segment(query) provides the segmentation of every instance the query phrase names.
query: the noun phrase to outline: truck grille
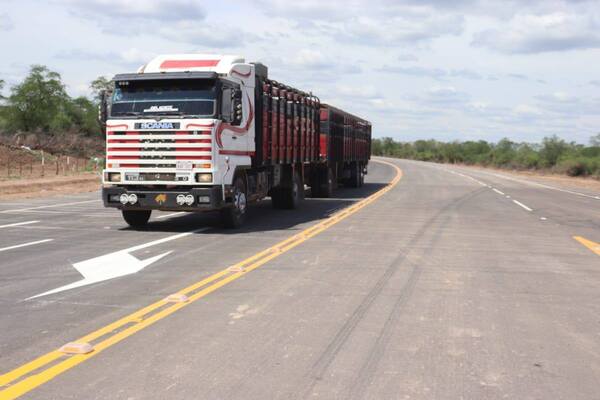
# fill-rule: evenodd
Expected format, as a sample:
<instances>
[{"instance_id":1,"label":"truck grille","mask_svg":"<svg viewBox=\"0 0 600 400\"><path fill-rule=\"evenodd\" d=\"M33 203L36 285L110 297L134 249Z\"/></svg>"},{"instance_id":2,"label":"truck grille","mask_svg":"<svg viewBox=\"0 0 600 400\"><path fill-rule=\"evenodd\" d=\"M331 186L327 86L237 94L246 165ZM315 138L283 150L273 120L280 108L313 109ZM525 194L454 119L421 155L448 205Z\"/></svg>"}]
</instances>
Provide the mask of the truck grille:
<instances>
[{"instance_id":1,"label":"truck grille","mask_svg":"<svg viewBox=\"0 0 600 400\"><path fill-rule=\"evenodd\" d=\"M187 160L203 162L212 160L211 127L189 131L107 131L107 164L118 164L120 168L175 168L178 160Z\"/></svg>"}]
</instances>

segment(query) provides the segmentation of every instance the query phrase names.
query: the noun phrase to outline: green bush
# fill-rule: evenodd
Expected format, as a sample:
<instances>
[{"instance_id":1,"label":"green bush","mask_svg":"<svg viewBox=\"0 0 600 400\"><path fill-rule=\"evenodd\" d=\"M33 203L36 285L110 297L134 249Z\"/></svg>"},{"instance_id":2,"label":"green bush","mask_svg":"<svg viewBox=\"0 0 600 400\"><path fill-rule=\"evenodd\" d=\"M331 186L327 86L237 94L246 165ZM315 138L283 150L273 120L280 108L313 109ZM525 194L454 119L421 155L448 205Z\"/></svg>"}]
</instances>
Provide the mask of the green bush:
<instances>
[{"instance_id":1,"label":"green bush","mask_svg":"<svg viewBox=\"0 0 600 400\"><path fill-rule=\"evenodd\" d=\"M600 178L600 135L590 140L591 146L585 146L567 142L555 136L545 138L541 144L517 143L505 138L494 144L483 141L452 142L446 143L433 140L418 140L414 142L396 142L392 138L374 139L372 147L374 155L384 155L403 158L444 163L463 163L472 165L493 166L502 168L523 169L540 169L545 168L572 176L592 176Z\"/></svg>"}]
</instances>

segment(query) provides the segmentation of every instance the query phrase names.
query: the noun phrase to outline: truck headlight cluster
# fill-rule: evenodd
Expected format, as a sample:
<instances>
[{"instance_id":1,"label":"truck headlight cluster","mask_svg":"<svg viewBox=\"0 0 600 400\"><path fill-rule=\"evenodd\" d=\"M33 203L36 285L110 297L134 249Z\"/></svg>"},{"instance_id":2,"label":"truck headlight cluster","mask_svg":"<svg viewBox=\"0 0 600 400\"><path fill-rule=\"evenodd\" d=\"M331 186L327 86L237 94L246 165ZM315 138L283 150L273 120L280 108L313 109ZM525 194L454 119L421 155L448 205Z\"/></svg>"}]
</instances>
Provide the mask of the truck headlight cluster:
<instances>
[{"instance_id":1,"label":"truck headlight cluster","mask_svg":"<svg viewBox=\"0 0 600 400\"><path fill-rule=\"evenodd\" d=\"M181 206L184 205L190 206L193 205L194 201L194 196L190 194L186 195L180 194L176 196L176 203Z\"/></svg>"},{"instance_id":2,"label":"truck headlight cluster","mask_svg":"<svg viewBox=\"0 0 600 400\"><path fill-rule=\"evenodd\" d=\"M127 194L123 193L125 194L121 194L119 198L120 203L124 205L129 204L131 204L132 205L137 203L138 199L137 195L135 194Z\"/></svg>"},{"instance_id":3,"label":"truck headlight cluster","mask_svg":"<svg viewBox=\"0 0 600 400\"><path fill-rule=\"evenodd\" d=\"M120 182L121 180L121 173L119 172L107 172L109 173L105 173L105 181L112 182Z\"/></svg>"},{"instance_id":4,"label":"truck headlight cluster","mask_svg":"<svg viewBox=\"0 0 600 400\"><path fill-rule=\"evenodd\" d=\"M196 174L196 181L198 182L205 183L209 183L213 181L212 173L200 173Z\"/></svg>"}]
</instances>

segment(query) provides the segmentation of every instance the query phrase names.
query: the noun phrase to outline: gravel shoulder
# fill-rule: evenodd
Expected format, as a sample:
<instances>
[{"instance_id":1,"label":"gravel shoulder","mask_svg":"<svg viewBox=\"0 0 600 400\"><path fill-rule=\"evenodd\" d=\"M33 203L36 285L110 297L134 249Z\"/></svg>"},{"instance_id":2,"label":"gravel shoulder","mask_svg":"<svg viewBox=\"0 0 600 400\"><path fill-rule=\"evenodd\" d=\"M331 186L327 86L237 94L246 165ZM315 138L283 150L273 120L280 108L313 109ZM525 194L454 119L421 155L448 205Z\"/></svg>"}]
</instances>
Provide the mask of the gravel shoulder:
<instances>
[{"instance_id":1,"label":"gravel shoulder","mask_svg":"<svg viewBox=\"0 0 600 400\"><path fill-rule=\"evenodd\" d=\"M35 198L61 195L71 193L82 193L95 191L100 189L101 185L101 180L99 175L95 173L77 174L76 175L31 179L24 179L5 181L0 181L0 199L31 198Z\"/></svg>"}]
</instances>

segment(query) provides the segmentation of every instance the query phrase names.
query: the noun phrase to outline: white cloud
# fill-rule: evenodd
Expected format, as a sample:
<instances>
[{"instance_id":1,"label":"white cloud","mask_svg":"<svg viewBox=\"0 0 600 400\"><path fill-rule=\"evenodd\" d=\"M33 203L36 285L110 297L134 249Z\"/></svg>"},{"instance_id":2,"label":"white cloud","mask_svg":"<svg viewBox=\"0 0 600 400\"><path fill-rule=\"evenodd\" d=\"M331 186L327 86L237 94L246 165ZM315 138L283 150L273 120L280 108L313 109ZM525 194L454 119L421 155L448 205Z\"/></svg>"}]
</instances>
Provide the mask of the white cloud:
<instances>
[{"instance_id":1,"label":"white cloud","mask_svg":"<svg viewBox=\"0 0 600 400\"><path fill-rule=\"evenodd\" d=\"M542 15L520 14L515 16L509 21L507 26L501 28L486 30L476 34L473 41L473 45L480 46L507 53L538 53L579 49L600 48L600 23L593 15L556 12Z\"/></svg>"},{"instance_id":2,"label":"white cloud","mask_svg":"<svg viewBox=\"0 0 600 400\"><path fill-rule=\"evenodd\" d=\"M8 31L13 29L14 28L14 24L12 20L8 14L7 13L4 13L0 14L0 31Z\"/></svg>"},{"instance_id":3,"label":"white cloud","mask_svg":"<svg viewBox=\"0 0 600 400\"><path fill-rule=\"evenodd\" d=\"M192 0L87 0L83 1L79 0L58 0L74 12L87 18L92 18L96 20L105 18L110 19L134 19L138 20L141 19L161 21L185 20L186 19L202 19L206 16L204 9L198 1Z\"/></svg>"}]
</instances>

